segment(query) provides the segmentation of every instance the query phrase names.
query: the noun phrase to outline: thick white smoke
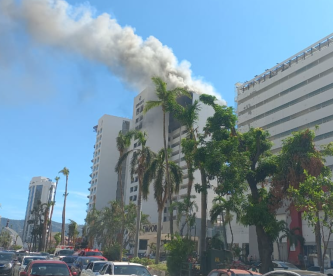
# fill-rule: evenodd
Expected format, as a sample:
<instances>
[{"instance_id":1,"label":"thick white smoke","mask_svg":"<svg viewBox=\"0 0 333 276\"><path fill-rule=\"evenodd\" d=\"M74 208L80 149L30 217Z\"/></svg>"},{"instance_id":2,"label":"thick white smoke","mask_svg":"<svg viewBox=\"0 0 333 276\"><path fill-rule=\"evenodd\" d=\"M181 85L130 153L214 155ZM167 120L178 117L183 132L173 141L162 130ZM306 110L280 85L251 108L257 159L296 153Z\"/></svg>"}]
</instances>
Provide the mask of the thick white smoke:
<instances>
[{"instance_id":1,"label":"thick white smoke","mask_svg":"<svg viewBox=\"0 0 333 276\"><path fill-rule=\"evenodd\" d=\"M23 24L30 35L38 42L78 53L89 59L105 64L113 74L137 90L141 90L151 83L151 76L160 76L167 82L170 88L178 86L187 88L198 93L205 93L214 95L221 100L221 96L217 94L213 86L197 78L193 77L189 62L185 61L179 62L170 48L162 44L159 40L152 36L145 40L138 36L131 27L122 27L106 13L94 18L92 14L92 10L88 7L75 8L62 0L22 0L20 4L13 0L0 0L0 16L17 24Z\"/></svg>"}]
</instances>

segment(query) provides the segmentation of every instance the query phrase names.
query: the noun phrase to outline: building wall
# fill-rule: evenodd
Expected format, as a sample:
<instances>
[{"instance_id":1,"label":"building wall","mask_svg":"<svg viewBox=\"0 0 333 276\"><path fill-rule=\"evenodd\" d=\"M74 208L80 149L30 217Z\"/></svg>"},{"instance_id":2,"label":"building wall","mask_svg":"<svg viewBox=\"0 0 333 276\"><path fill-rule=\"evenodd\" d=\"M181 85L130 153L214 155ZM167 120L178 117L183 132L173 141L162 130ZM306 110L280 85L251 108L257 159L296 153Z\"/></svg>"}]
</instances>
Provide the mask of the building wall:
<instances>
[{"instance_id":1,"label":"building wall","mask_svg":"<svg viewBox=\"0 0 333 276\"><path fill-rule=\"evenodd\" d=\"M29 241L28 238L30 236L31 228L27 223L31 216L31 212L40 199L41 204L47 203L51 201L54 201L54 197L56 185L57 184L50 179L45 177L38 176L40 177L33 177L29 184L29 192L26 211L22 241Z\"/></svg>"},{"instance_id":2,"label":"building wall","mask_svg":"<svg viewBox=\"0 0 333 276\"><path fill-rule=\"evenodd\" d=\"M317 125L320 129L316 131L316 146L327 144L333 140L333 110L332 106L333 102L333 43L333 33L270 69L257 76L252 80L243 84L237 84L237 100L238 129L242 132L248 131L250 127L259 127L267 130L270 134L270 139L273 143L273 153L278 153L281 149L283 139L289 137L293 131L303 130L309 128L314 130ZM301 227L306 238L306 243L311 244L315 239L313 233L306 224L302 223L300 215L294 210L287 214L287 220L291 227L297 226ZM299 249L294 252L290 252L291 257L296 261ZM327 165L333 167L333 158L327 158ZM252 241L250 232L250 241Z\"/></svg>"},{"instance_id":3,"label":"building wall","mask_svg":"<svg viewBox=\"0 0 333 276\"><path fill-rule=\"evenodd\" d=\"M92 162L92 170L90 184L90 193L87 197L89 198L88 207L88 211L92 209L94 205L97 210L100 210L107 206L110 201L116 200L117 194L118 173L114 171L119 158L119 153L116 146L116 141L119 131L126 130L130 123L129 119L108 115L104 115L98 120L98 125L94 128L96 132L96 141L94 147L94 152Z\"/></svg>"}]
</instances>

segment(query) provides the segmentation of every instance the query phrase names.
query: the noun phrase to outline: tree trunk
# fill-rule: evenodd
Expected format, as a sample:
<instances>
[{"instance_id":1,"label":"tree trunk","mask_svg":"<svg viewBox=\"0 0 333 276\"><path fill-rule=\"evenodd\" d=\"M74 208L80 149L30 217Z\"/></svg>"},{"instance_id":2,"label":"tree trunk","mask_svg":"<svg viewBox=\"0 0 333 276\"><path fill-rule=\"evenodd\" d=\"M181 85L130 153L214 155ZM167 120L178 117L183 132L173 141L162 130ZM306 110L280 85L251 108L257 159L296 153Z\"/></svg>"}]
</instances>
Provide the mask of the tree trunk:
<instances>
[{"instance_id":1,"label":"tree trunk","mask_svg":"<svg viewBox=\"0 0 333 276\"><path fill-rule=\"evenodd\" d=\"M41 249L44 251L46 251L46 236L48 221L49 210L49 206L46 206L45 212L44 214L44 218L43 229L41 243Z\"/></svg>"},{"instance_id":2,"label":"tree trunk","mask_svg":"<svg viewBox=\"0 0 333 276\"><path fill-rule=\"evenodd\" d=\"M64 198L64 203L62 215L62 223L61 240L61 244L64 245L65 245L65 220L66 204L67 193L68 181L68 175L66 175L66 182Z\"/></svg>"},{"instance_id":3,"label":"tree trunk","mask_svg":"<svg viewBox=\"0 0 333 276\"><path fill-rule=\"evenodd\" d=\"M162 215L163 207L162 209L158 211L158 219L157 232L157 236L156 251L155 260L155 264L158 264L159 262L160 256L161 238Z\"/></svg>"},{"instance_id":4,"label":"tree trunk","mask_svg":"<svg viewBox=\"0 0 333 276\"><path fill-rule=\"evenodd\" d=\"M124 195L122 183L122 166L119 167L118 180L120 192L120 199L121 211L124 217ZM123 249L123 245L125 222L123 219L121 222L121 227L119 239L119 247L120 245L119 254L119 259L120 263L122 261ZM121 153L121 155L120 158L122 155Z\"/></svg>"},{"instance_id":5,"label":"tree trunk","mask_svg":"<svg viewBox=\"0 0 333 276\"><path fill-rule=\"evenodd\" d=\"M231 235L231 238L230 251L234 250L233 249L233 245L234 237L231 225L231 221L229 219L229 227Z\"/></svg>"},{"instance_id":6,"label":"tree trunk","mask_svg":"<svg viewBox=\"0 0 333 276\"><path fill-rule=\"evenodd\" d=\"M53 205L51 207L51 212L49 226L49 235L48 233L49 239L48 237L49 241L49 245L51 248L52 244L52 219L54 207L55 201L54 201Z\"/></svg>"},{"instance_id":7,"label":"tree trunk","mask_svg":"<svg viewBox=\"0 0 333 276\"><path fill-rule=\"evenodd\" d=\"M171 208L172 200L172 190L170 182L169 170L168 155L166 140L166 129L165 131L166 125L166 112L163 108L163 136L164 148L166 172L166 176L167 186L169 190L169 195L168 195L170 210L170 231L171 237L173 234L173 208Z\"/></svg>"},{"instance_id":8,"label":"tree trunk","mask_svg":"<svg viewBox=\"0 0 333 276\"><path fill-rule=\"evenodd\" d=\"M262 263L260 270L260 274L261 272L263 274L273 270L272 258L273 250L273 242L272 240L267 234L262 226L257 225L256 228L258 246L259 252L259 256Z\"/></svg>"},{"instance_id":9,"label":"tree trunk","mask_svg":"<svg viewBox=\"0 0 333 276\"><path fill-rule=\"evenodd\" d=\"M200 244L200 248L201 264L205 264L206 243L206 229L207 209L207 182L205 170L202 168L200 168L201 176L202 187L201 194L201 231ZM202 266L202 271L205 271L205 265Z\"/></svg>"},{"instance_id":10,"label":"tree trunk","mask_svg":"<svg viewBox=\"0 0 333 276\"><path fill-rule=\"evenodd\" d=\"M224 237L224 249L227 249L228 247L227 236L225 224L224 214L223 210L221 214L222 218L223 233Z\"/></svg>"},{"instance_id":11,"label":"tree trunk","mask_svg":"<svg viewBox=\"0 0 333 276\"><path fill-rule=\"evenodd\" d=\"M135 240L134 257L138 257L139 243L139 237L141 226L141 212L142 190L141 192L142 186L142 180L143 179L139 178L139 188L138 195L137 214L136 229Z\"/></svg>"},{"instance_id":12,"label":"tree trunk","mask_svg":"<svg viewBox=\"0 0 333 276\"><path fill-rule=\"evenodd\" d=\"M280 248L280 244L278 240L277 241L278 256L278 259L281 260L281 255Z\"/></svg>"},{"instance_id":13,"label":"tree trunk","mask_svg":"<svg viewBox=\"0 0 333 276\"><path fill-rule=\"evenodd\" d=\"M319 214L317 211L317 215L316 213L318 219L317 222L315 226L315 236L317 251L317 255L318 265L320 268L320 272L323 273L324 273L324 269L323 258L321 244L321 234L320 227Z\"/></svg>"}]
</instances>

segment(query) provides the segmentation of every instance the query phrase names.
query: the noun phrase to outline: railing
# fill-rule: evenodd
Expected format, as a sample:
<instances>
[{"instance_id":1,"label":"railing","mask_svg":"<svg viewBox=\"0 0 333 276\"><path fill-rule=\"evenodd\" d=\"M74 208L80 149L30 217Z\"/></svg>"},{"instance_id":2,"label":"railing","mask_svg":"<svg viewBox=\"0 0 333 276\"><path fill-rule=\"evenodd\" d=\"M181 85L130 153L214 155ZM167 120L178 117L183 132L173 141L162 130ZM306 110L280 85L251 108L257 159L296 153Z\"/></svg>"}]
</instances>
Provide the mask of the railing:
<instances>
[{"instance_id":1,"label":"railing","mask_svg":"<svg viewBox=\"0 0 333 276\"><path fill-rule=\"evenodd\" d=\"M256 84L261 83L275 76L280 72L282 72L290 68L293 64L298 63L299 60L303 60L312 55L316 52L326 47L329 47L331 42L333 41L333 34L330 34L318 42L314 43L309 47L284 61L278 64L270 69L266 69L264 74L259 75L255 76L252 80L246 81L243 85L238 87L238 95L240 90L244 91L247 89L248 91L252 85L253 88Z\"/></svg>"}]
</instances>

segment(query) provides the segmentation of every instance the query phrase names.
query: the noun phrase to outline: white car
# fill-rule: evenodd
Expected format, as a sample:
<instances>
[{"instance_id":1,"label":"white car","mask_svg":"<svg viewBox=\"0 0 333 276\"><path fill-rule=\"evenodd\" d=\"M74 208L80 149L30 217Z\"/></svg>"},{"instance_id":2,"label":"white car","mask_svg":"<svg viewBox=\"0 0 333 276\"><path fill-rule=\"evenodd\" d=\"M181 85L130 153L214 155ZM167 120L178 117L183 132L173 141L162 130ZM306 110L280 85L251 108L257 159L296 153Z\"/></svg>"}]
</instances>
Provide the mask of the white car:
<instances>
[{"instance_id":1,"label":"white car","mask_svg":"<svg viewBox=\"0 0 333 276\"><path fill-rule=\"evenodd\" d=\"M263 275L264 276L325 276L325 274L322 274L318 272L303 270L274 270L276 271L269 272Z\"/></svg>"},{"instance_id":2,"label":"white car","mask_svg":"<svg viewBox=\"0 0 333 276\"><path fill-rule=\"evenodd\" d=\"M124 275L131 276L129 275L146 276L151 276L150 272L148 271L146 267L140 264L135 263L123 262L106 262L100 271L100 275L108 276L110 275L115 276L120 275Z\"/></svg>"},{"instance_id":3,"label":"white car","mask_svg":"<svg viewBox=\"0 0 333 276\"><path fill-rule=\"evenodd\" d=\"M30 261L35 260L42 260L46 259L46 256L24 256L22 257L22 261L21 263L17 263L13 268L12 273L13 276L19 276L19 275L22 270L23 272L25 268L29 263Z\"/></svg>"},{"instance_id":4,"label":"white car","mask_svg":"<svg viewBox=\"0 0 333 276\"><path fill-rule=\"evenodd\" d=\"M99 272L107 262L108 261L93 261L88 264L86 268L81 271L81 276L94 276L99 275Z\"/></svg>"},{"instance_id":5,"label":"white car","mask_svg":"<svg viewBox=\"0 0 333 276\"><path fill-rule=\"evenodd\" d=\"M299 268L292 264L287 262L279 261L272 261L274 269L275 270L300 270Z\"/></svg>"}]
</instances>

